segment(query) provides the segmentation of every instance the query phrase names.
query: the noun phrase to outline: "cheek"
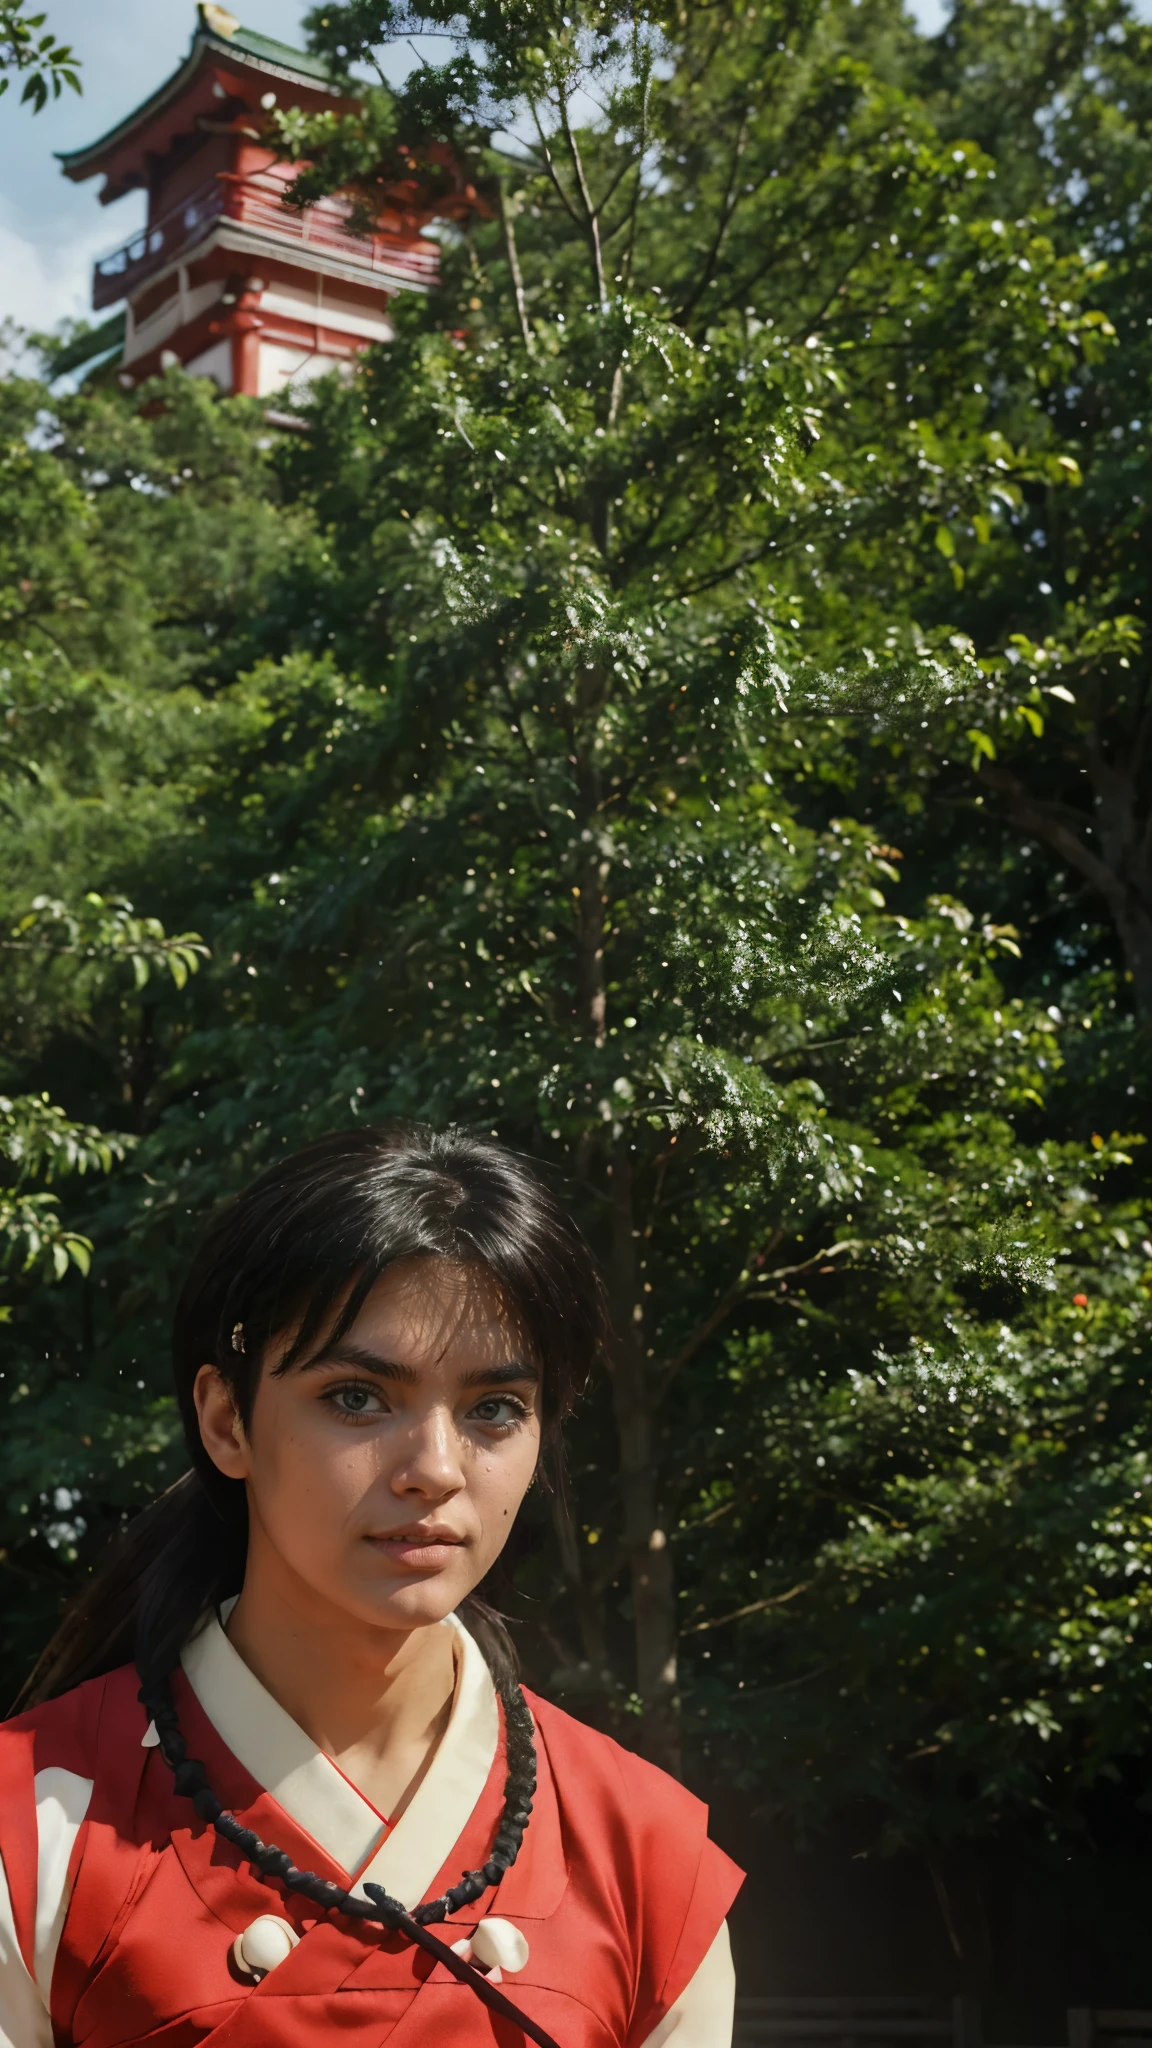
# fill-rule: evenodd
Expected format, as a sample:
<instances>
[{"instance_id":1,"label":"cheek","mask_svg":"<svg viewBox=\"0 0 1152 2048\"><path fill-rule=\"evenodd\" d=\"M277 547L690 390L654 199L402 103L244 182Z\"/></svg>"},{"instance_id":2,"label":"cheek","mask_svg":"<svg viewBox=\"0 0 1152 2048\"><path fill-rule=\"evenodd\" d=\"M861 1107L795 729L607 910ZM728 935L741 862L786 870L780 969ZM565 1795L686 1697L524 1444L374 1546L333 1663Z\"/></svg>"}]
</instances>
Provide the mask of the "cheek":
<instances>
[{"instance_id":1,"label":"cheek","mask_svg":"<svg viewBox=\"0 0 1152 2048\"><path fill-rule=\"evenodd\" d=\"M525 1429L504 1445L483 1448L476 1453L471 1476L471 1488L487 1532L499 1538L505 1535L528 1490L537 1467L540 1450L540 1434L538 1429Z\"/></svg>"},{"instance_id":2,"label":"cheek","mask_svg":"<svg viewBox=\"0 0 1152 2048\"><path fill-rule=\"evenodd\" d=\"M253 1417L251 1482L262 1519L288 1552L305 1543L323 1542L325 1532L338 1535L376 1479L379 1467L378 1455L368 1438L335 1430L327 1414L308 1405L286 1404L280 1408L269 1400L264 1413Z\"/></svg>"}]
</instances>

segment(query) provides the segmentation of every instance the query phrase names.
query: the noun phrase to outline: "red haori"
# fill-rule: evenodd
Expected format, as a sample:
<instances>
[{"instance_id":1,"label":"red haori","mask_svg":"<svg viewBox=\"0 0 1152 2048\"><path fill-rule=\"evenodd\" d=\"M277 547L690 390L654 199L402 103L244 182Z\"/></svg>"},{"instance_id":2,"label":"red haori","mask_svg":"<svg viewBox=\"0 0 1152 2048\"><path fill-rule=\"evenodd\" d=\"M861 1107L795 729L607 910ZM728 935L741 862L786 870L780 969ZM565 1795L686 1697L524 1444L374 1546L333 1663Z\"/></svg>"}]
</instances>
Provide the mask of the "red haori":
<instances>
[{"instance_id":1,"label":"red haori","mask_svg":"<svg viewBox=\"0 0 1152 2048\"><path fill-rule=\"evenodd\" d=\"M524 2048L521 2031L487 2011L472 1992L400 1936L315 1911L307 1902L258 1877L176 1794L159 1750L140 1746L146 1725L133 1668L124 1667L0 1729L0 1838L21 1951L32 1968L37 1841L32 1775L53 1766L95 1781L92 1800L71 1860L72 1890L52 1983L51 2011L56 2040L81 2048L310 2048L329 2034L350 2048ZM695 1975L721 1926L741 1879L734 1865L706 1837L707 1810L684 1787L544 1701L528 1695L537 1730L539 1787L520 1856L499 1885L441 1931L448 1942L470 1933L482 1917L498 1915L526 1928L531 1956L512 1987L517 2004L566 2048L640 2048ZM217 1796L260 1836L287 1850L298 1864L341 1883L349 1879L226 1749L181 1672L173 1685L189 1752L202 1760ZM449 1859L425 1894L433 1898L486 1858L501 1811L505 1766L502 1740L486 1785ZM256 1985L240 1978L231 1960L232 1941L261 1913L279 1914L303 1937L289 1956Z\"/></svg>"}]
</instances>

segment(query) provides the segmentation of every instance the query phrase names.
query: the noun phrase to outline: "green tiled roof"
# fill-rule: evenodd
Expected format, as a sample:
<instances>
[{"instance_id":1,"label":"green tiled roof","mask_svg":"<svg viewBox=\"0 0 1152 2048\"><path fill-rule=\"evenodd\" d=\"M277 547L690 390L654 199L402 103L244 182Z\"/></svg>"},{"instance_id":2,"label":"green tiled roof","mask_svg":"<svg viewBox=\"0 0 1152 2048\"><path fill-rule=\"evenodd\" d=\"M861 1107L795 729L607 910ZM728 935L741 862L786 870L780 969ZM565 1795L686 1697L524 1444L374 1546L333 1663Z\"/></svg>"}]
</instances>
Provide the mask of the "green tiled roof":
<instances>
[{"instance_id":1,"label":"green tiled roof","mask_svg":"<svg viewBox=\"0 0 1152 2048\"><path fill-rule=\"evenodd\" d=\"M231 35L218 32L201 14L186 58L175 72L144 102L93 143L71 151L55 153L67 173L82 170L85 162L98 156L175 97L195 71L201 51L206 48L221 55L269 68L307 83L336 90L323 59L239 25Z\"/></svg>"},{"instance_id":2,"label":"green tiled roof","mask_svg":"<svg viewBox=\"0 0 1152 2048\"><path fill-rule=\"evenodd\" d=\"M259 60L274 64L283 69L291 70L304 78L329 86L332 82L325 61L319 57L241 26L230 38L212 37L217 44L231 51L241 50Z\"/></svg>"}]
</instances>

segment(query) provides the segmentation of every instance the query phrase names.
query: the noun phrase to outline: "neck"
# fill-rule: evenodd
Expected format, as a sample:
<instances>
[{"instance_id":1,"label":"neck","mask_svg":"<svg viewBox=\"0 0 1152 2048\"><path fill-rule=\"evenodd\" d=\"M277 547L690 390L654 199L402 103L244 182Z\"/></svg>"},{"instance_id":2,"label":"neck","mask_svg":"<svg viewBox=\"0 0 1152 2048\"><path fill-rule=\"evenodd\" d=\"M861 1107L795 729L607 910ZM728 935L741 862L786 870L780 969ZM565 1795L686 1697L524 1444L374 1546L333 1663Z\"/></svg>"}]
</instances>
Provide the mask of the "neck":
<instances>
[{"instance_id":1,"label":"neck","mask_svg":"<svg viewBox=\"0 0 1152 2048\"><path fill-rule=\"evenodd\" d=\"M331 1606L308 1587L271 1568L256 1545L248 1560L244 1587L226 1625L229 1641L263 1686L384 1816L395 1820L419 1783L449 1722L455 1681L453 1631L439 1623L401 1631L376 1627Z\"/></svg>"}]
</instances>

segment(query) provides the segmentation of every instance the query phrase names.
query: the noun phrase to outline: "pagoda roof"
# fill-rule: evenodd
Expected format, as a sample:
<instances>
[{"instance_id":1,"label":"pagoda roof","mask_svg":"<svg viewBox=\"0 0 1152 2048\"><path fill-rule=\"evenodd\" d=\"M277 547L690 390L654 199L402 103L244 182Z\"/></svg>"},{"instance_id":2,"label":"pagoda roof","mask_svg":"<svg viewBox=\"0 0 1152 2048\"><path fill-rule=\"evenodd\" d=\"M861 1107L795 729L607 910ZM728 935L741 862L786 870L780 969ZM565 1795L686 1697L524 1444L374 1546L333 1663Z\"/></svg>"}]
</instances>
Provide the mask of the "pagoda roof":
<instances>
[{"instance_id":1,"label":"pagoda roof","mask_svg":"<svg viewBox=\"0 0 1152 2048\"><path fill-rule=\"evenodd\" d=\"M235 97L256 106L262 81L284 81L295 87L294 102L352 104L332 82L325 60L243 26L222 6L199 0L197 23L186 58L158 89L107 133L86 147L56 154L67 177L78 182L102 171L107 179L99 198L104 205L147 182L147 161L166 154L176 137L196 124L197 116L218 111L218 97L212 89L221 71L229 77Z\"/></svg>"}]
</instances>

